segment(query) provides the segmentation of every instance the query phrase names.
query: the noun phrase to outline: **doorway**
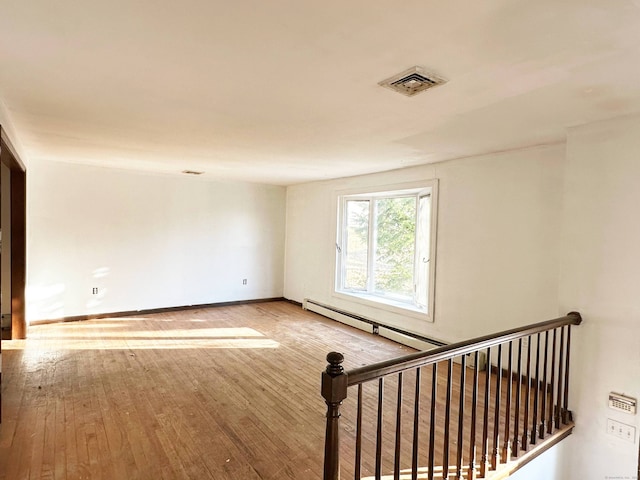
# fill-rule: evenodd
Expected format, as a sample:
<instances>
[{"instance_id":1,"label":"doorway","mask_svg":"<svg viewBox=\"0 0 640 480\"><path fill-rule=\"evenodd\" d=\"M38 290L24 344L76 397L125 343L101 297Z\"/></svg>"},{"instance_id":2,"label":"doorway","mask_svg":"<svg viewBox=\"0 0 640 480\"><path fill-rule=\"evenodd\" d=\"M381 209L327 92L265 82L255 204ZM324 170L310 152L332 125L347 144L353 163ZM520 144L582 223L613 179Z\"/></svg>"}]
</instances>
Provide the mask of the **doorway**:
<instances>
[{"instance_id":1,"label":"doorway","mask_svg":"<svg viewBox=\"0 0 640 480\"><path fill-rule=\"evenodd\" d=\"M2 371L2 339L25 339L27 334L25 310L26 264L26 170L24 165L20 160L0 124L0 282L0 311L2 319L0 333L0 424L2 420L2 400L1 393Z\"/></svg>"}]
</instances>

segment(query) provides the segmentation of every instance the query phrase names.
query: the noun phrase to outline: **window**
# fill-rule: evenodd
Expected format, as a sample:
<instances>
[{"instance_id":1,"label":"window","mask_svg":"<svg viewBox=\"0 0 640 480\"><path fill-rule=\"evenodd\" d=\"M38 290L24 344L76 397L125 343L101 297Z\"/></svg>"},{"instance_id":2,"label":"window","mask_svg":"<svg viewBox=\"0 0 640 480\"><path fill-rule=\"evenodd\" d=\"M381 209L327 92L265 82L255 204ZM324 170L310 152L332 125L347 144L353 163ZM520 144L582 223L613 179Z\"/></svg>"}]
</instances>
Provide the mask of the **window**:
<instances>
[{"instance_id":1,"label":"window","mask_svg":"<svg viewBox=\"0 0 640 480\"><path fill-rule=\"evenodd\" d=\"M348 295L360 301L374 302L391 307L414 311L431 317L433 301L433 282L435 217L432 213L435 195L435 182L423 188L345 195L339 197L339 218L337 248L336 292Z\"/></svg>"}]
</instances>

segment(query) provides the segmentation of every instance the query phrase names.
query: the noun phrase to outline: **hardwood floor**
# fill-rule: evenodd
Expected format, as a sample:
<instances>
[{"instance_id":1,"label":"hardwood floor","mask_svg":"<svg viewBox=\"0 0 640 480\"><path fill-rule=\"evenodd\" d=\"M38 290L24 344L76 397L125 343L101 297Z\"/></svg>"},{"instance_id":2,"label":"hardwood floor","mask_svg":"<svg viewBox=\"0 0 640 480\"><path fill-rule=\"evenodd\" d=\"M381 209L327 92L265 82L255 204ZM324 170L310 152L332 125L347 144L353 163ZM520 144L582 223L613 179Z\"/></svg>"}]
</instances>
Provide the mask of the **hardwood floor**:
<instances>
[{"instance_id":1,"label":"hardwood floor","mask_svg":"<svg viewBox=\"0 0 640 480\"><path fill-rule=\"evenodd\" d=\"M159 479L318 480L322 477L326 406L320 394L320 379L329 350L344 353L346 370L410 353L414 350L308 312L287 302L270 302L123 318L116 318L31 326L28 339L3 342L3 418L0 434L0 480L32 479L79 480ZM443 465L447 362L438 364L434 443L429 442L432 378L432 366L421 369L418 466L424 479L431 447L435 455L435 466ZM375 479L377 424L378 382L363 384L362 462L361 479ZM398 376L389 376L384 380L381 478L393 479ZM415 370L403 374L400 459L401 479L410 478L412 452ZM357 388L352 386L342 408L342 479L354 478L355 433ZM500 409L498 443L494 444L496 374L492 375L487 421L488 453L503 452L506 408ZM460 382L460 365L453 364L449 465L456 465ZM472 379L473 370L467 367L464 388L466 394L463 433L463 466L469 464ZM476 441L476 465L482 460L485 371L479 375ZM526 398L523 387L519 425L520 439L525 425L525 404L530 402L526 426L532 428L534 394ZM501 391L502 405L506 404L508 380L503 377ZM509 437L514 438L515 415L511 409ZM512 403L518 384L513 381ZM542 393L537 400L542 412Z\"/></svg>"},{"instance_id":2,"label":"hardwood floor","mask_svg":"<svg viewBox=\"0 0 640 480\"><path fill-rule=\"evenodd\" d=\"M332 350L344 352L346 369L408 353L411 349L323 318L285 302L276 302L123 318L117 318L34 326L29 329L29 340L3 342L3 419L0 434L0 479L111 479L321 479L323 453L325 404L319 393L321 372L325 366L325 355Z\"/></svg>"}]
</instances>

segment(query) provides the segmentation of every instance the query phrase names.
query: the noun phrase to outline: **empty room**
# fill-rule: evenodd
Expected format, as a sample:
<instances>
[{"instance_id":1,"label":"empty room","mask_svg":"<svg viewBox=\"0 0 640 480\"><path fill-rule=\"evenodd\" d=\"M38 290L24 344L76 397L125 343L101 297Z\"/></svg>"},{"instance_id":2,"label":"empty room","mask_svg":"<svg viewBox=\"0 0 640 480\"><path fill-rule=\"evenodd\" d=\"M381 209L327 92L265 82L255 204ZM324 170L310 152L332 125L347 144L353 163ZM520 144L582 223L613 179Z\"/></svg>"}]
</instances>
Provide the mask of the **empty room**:
<instances>
[{"instance_id":1,"label":"empty room","mask_svg":"<svg viewBox=\"0 0 640 480\"><path fill-rule=\"evenodd\" d=\"M640 3L633 0L542 2L411 2L395 5L367 2L110 2L0 0L0 479L324 479L392 480L505 478L557 480L639 478L640 458L637 401L640 395L640 221L640 161Z\"/></svg>"}]
</instances>

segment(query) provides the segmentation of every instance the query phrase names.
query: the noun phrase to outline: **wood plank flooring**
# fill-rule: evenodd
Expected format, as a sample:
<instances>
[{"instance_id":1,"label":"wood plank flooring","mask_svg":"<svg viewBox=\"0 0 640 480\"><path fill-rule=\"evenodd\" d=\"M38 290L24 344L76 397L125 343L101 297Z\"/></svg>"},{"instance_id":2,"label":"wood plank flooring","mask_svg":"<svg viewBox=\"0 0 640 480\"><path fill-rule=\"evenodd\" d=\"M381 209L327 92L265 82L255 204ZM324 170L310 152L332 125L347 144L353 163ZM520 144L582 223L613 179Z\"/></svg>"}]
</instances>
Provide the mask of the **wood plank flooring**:
<instances>
[{"instance_id":1,"label":"wood plank flooring","mask_svg":"<svg viewBox=\"0 0 640 480\"><path fill-rule=\"evenodd\" d=\"M28 341L3 341L3 419L0 434L0 480L29 479L250 479L320 479L322 470L325 406L318 390L327 352L337 349L346 355L346 369L412 352L410 348L347 327L284 302L275 302L124 318L116 318L45 325L30 327Z\"/></svg>"},{"instance_id":2,"label":"wood plank flooring","mask_svg":"<svg viewBox=\"0 0 640 480\"><path fill-rule=\"evenodd\" d=\"M30 328L28 340L3 342L3 419L0 434L0 480L33 479L75 480L184 479L247 480L322 479L326 405L320 395L320 373L326 367L325 355L334 349L344 354L346 370L410 353L414 350L327 319L286 302L271 302L122 318L115 318L35 326ZM392 376L384 381L382 478L393 478L398 377ZM364 384L362 479L374 479L378 383ZM342 479L354 478L355 425L357 388L351 388L342 409ZM403 378L401 468L406 479L411 466L415 372L407 372ZM422 368L421 384L419 462L422 479L428 462L432 369ZM446 390L446 364L439 364L437 379L435 465L442 465ZM458 404L460 388L460 366L454 364L453 371L449 465L456 464ZM479 378L479 404L477 424L477 463L482 457L484 371ZM464 425L464 465L469 463L470 411L467 406ZM468 403L471 396L471 369L467 369L465 388ZM489 439L493 430L495 398L489 407ZM507 380L502 381L502 399L506 402ZM524 420L524 390L520 426ZM504 431L504 418L500 417L500 430ZM511 433L515 420L511 415Z\"/></svg>"}]
</instances>

